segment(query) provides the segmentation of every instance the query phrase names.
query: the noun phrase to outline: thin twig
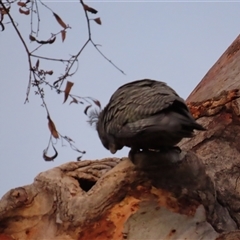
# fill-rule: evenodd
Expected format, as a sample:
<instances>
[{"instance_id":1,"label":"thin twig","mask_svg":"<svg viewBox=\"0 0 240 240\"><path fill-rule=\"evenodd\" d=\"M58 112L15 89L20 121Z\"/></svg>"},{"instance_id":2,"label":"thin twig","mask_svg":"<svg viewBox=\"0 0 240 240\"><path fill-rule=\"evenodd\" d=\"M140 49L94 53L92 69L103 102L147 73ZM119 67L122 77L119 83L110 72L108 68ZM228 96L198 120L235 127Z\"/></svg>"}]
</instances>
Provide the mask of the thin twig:
<instances>
[{"instance_id":1,"label":"thin twig","mask_svg":"<svg viewBox=\"0 0 240 240\"><path fill-rule=\"evenodd\" d=\"M106 60L118 70L123 74L126 75L126 74L123 70L118 67L108 58L101 52L97 46L97 44L95 44L91 39L91 42L95 48L102 56L105 60Z\"/></svg>"},{"instance_id":2,"label":"thin twig","mask_svg":"<svg viewBox=\"0 0 240 240\"><path fill-rule=\"evenodd\" d=\"M40 21L39 10L37 0L35 0L36 10L37 17L38 21L37 26L36 36L38 37L38 34L40 30Z\"/></svg>"},{"instance_id":3,"label":"thin twig","mask_svg":"<svg viewBox=\"0 0 240 240\"><path fill-rule=\"evenodd\" d=\"M108 58L101 52L97 46L98 45L94 43L91 37L91 32L90 21L87 11L85 10L83 0L80 0L80 4L81 3L84 10L86 19L87 21L88 35L89 39L88 40L92 43L96 50L100 53L102 57L106 60L113 66L123 74L126 75L124 71L118 67Z\"/></svg>"},{"instance_id":4,"label":"thin twig","mask_svg":"<svg viewBox=\"0 0 240 240\"><path fill-rule=\"evenodd\" d=\"M54 34L51 34L51 37L46 40L49 41L58 35L61 34L62 30ZM38 50L40 50L38 49L42 47L46 45L45 44L41 44L29 53L32 55L32 53L36 52ZM65 30L70 28L72 27L68 26L67 27Z\"/></svg>"},{"instance_id":5,"label":"thin twig","mask_svg":"<svg viewBox=\"0 0 240 240\"><path fill-rule=\"evenodd\" d=\"M29 50L23 38L16 25L15 24L15 23L9 11L8 12L5 6L2 2L1 0L0 1L0 3L4 10L7 14L14 28L22 43L24 47L27 54L28 60L30 71L32 70L32 66L30 54ZM31 73L30 76L27 89L26 98L25 102L27 102L31 87Z\"/></svg>"},{"instance_id":6,"label":"thin twig","mask_svg":"<svg viewBox=\"0 0 240 240\"><path fill-rule=\"evenodd\" d=\"M31 4L31 19L30 23L31 29L31 35L36 32L33 31L33 19L34 9L33 11L35 1L32 1Z\"/></svg>"},{"instance_id":7,"label":"thin twig","mask_svg":"<svg viewBox=\"0 0 240 240\"><path fill-rule=\"evenodd\" d=\"M33 57L38 58L51 61L67 62L71 61L70 62L74 60L68 59L61 59L46 57L42 56L33 54L30 55Z\"/></svg>"},{"instance_id":8,"label":"thin twig","mask_svg":"<svg viewBox=\"0 0 240 240\"><path fill-rule=\"evenodd\" d=\"M79 56L87 45L89 43L90 39L88 39L82 47L77 54L78 55L75 55L72 62L63 76L59 81L60 83L59 89L60 89L63 83L63 82L68 75L69 77L69 72L73 66L74 64L77 60Z\"/></svg>"}]
</instances>

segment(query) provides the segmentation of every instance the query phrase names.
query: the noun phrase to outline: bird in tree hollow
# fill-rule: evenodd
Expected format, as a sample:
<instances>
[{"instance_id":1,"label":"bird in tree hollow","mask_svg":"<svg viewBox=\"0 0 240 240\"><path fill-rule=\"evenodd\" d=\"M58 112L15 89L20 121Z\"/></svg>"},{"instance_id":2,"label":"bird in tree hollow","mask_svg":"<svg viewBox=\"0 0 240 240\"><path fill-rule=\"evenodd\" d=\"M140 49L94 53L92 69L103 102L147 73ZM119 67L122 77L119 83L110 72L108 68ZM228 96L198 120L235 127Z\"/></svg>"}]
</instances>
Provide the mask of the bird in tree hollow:
<instances>
[{"instance_id":1,"label":"bird in tree hollow","mask_svg":"<svg viewBox=\"0 0 240 240\"><path fill-rule=\"evenodd\" d=\"M199 130L205 130L205 128L196 122L189 110L184 100L171 88L164 82L146 79L131 82L124 85L117 89L110 99L109 102L103 110L99 112L91 112L89 123L96 123L96 128L100 139L105 148L109 150L113 154L125 146L130 147L132 152L155 150L164 151L175 148L175 145L180 142L183 138L190 138L194 136L194 129Z\"/></svg>"}]
</instances>

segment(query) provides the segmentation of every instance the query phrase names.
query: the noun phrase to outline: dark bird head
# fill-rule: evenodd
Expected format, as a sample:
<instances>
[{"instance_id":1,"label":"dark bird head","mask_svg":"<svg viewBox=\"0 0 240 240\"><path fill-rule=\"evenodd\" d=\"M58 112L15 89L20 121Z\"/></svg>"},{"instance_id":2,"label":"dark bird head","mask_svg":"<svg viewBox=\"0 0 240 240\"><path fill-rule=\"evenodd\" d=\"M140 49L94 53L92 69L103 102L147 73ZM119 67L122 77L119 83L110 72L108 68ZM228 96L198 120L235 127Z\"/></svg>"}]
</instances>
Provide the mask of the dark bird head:
<instances>
[{"instance_id":1,"label":"dark bird head","mask_svg":"<svg viewBox=\"0 0 240 240\"><path fill-rule=\"evenodd\" d=\"M100 111L102 110L93 109L89 114L89 118L88 123L89 121L90 125L95 125L95 127L98 133L100 139L104 147L109 150L112 154L115 154L117 151L122 149L123 147L124 146L120 144L115 141L113 136L107 133L104 123L104 110Z\"/></svg>"}]
</instances>

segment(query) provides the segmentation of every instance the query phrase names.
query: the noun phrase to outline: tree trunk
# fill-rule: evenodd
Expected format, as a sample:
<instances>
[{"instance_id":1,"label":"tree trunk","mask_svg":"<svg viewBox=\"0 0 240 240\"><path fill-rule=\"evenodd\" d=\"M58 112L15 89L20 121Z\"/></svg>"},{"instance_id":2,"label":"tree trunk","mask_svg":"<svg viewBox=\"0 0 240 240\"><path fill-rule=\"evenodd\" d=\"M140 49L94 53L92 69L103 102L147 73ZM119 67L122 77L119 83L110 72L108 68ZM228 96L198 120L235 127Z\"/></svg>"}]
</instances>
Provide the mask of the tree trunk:
<instances>
[{"instance_id":1,"label":"tree trunk","mask_svg":"<svg viewBox=\"0 0 240 240\"><path fill-rule=\"evenodd\" d=\"M180 155L180 161L169 161L168 157L160 152L139 153L134 156L134 164L127 158L120 159L114 158L93 161L71 162L39 174L32 184L11 190L0 199L0 240L17 239L45 240L52 239L66 240L119 239L182 239L231 240L240 239L240 180L240 148L238 140L240 136L240 101L238 89L240 89L240 35L238 37L210 70L189 97L187 101L192 114L209 130L199 133L192 139L185 139L180 144L182 151Z\"/></svg>"}]
</instances>

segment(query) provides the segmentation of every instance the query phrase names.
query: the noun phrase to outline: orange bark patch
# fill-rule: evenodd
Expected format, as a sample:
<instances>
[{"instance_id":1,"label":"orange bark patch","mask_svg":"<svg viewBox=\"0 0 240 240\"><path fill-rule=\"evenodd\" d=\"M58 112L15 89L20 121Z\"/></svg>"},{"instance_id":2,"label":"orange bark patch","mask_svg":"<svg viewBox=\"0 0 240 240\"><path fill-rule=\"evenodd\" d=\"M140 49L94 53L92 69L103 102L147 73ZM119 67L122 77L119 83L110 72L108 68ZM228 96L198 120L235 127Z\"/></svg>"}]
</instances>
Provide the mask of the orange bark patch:
<instances>
[{"instance_id":1,"label":"orange bark patch","mask_svg":"<svg viewBox=\"0 0 240 240\"><path fill-rule=\"evenodd\" d=\"M173 197L171 193L165 190L159 189L152 187L150 188L139 185L134 189L129 191L129 195L124 198L121 202L115 204L112 208L107 211L107 213L95 222L88 225L86 229L80 233L78 240L88 240L92 239L97 240L104 240L108 239L115 240L121 240L125 238L124 233L124 226L128 219L138 211L141 207L141 203L152 202L150 203L156 202L158 206L154 205L156 211L164 207L171 211L189 216L194 216L197 208L199 205L198 203L183 198L179 200ZM172 236L176 231L171 231ZM141 212L141 214L145 214L147 212Z\"/></svg>"},{"instance_id":2,"label":"orange bark patch","mask_svg":"<svg viewBox=\"0 0 240 240\"><path fill-rule=\"evenodd\" d=\"M234 89L229 91L224 91L218 96L208 100L201 102L193 102L187 103L187 105L195 119L197 119L204 116L212 116L216 114L222 110L223 108L224 107L233 100L240 97L238 89Z\"/></svg>"},{"instance_id":3,"label":"orange bark patch","mask_svg":"<svg viewBox=\"0 0 240 240\"><path fill-rule=\"evenodd\" d=\"M140 200L137 199L131 196L126 196L122 201L111 208L101 219L90 226L87 227L87 230L83 231L80 235L78 239L84 240L88 240L92 239L96 240L115 239L122 239L123 235L122 231L124 224L132 214L134 214L138 209L138 204Z\"/></svg>"},{"instance_id":4,"label":"orange bark patch","mask_svg":"<svg viewBox=\"0 0 240 240\"><path fill-rule=\"evenodd\" d=\"M13 238L7 235L1 234L0 235L0 240L13 240Z\"/></svg>"},{"instance_id":5,"label":"orange bark patch","mask_svg":"<svg viewBox=\"0 0 240 240\"><path fill-rule=\"evenodd\" d=\"M197 208L199 205L199 203L192 201L189 200L185 198L175 199L177 198L173 197L171 193L161 189L157 189L153 187L151 192L158 195L158 199L159 207L164 207L168 209L173 212L183 214L189 216L194 216Z\"/></svg>"}]
</instances>

